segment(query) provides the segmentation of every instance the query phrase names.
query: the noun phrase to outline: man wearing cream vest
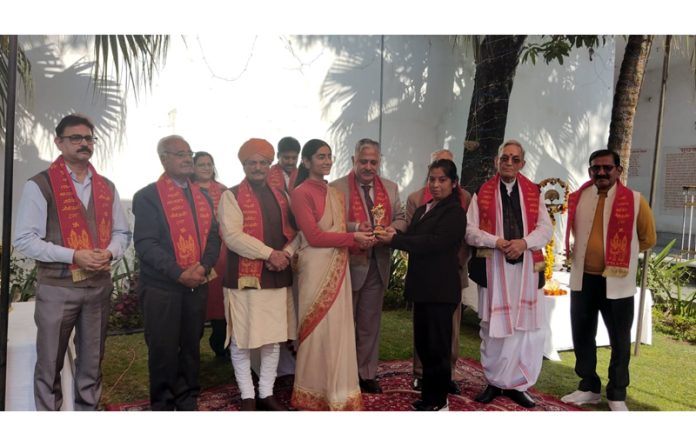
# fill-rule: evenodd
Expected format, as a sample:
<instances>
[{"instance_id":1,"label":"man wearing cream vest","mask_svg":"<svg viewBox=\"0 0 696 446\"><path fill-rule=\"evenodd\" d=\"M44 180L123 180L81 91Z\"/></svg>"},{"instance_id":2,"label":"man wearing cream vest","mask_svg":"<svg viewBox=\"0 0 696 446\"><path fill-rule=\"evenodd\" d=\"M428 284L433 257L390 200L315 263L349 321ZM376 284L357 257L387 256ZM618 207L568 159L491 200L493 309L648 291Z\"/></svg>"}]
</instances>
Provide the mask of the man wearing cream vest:
<instances>
[{"instance_id":1,"label":"man wearing cream vest","mask_svg":"<svg viewBox=\"0 0 696 446\"><path fill-rule=\"evenodd\" d=\"M606 391L609 408L613 411L628 410L625 402L629 376L631 330L634 314L634 299L639 252L649 249L656 241L654 218L647 202L638 192L628 189L618 180L623 170L618 153L608 150L597 150L590 155L588 172L591 179L570 196L566 241L566 248L572 263L570 283L571 293L571 326L576 359L575 372L581 379L577 390L563 397L561 401L578 404L595 404L601 400L601 381L596 372L596 337L598 313L602 314L610 338L611 354ZM575 238L572 252L568 249L571 230Z\"/></svg>"}]
</instances>

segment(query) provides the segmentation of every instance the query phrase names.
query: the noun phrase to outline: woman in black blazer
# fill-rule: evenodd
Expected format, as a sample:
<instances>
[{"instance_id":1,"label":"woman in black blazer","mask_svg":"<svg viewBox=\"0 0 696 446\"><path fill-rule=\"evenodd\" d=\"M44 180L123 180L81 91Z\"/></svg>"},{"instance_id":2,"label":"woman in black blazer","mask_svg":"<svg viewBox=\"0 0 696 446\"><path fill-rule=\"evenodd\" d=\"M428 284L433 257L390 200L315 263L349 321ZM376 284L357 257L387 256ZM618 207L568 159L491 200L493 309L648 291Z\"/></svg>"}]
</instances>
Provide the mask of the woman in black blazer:
<instances>
[{"instance_id":1,"label":"woman in black blazer","mask_svg":"<svg viewBox=\"0 0 696 446\"><path fill-rule=\"evenodd\" d=\"M466 215L460 204L456 165L450 160L443 159L433 162L429 167L428 186L433 199L416 210L407 231L403 234L388 227L388 232L376 234L378 239L394 248L409 252L409 259L404 296L413 302L415 347L423 365L422 398L413 404L414 410L425 411L448 410L447 396L451 373L450 357L453 313L461 301L458 252L466 231Z\"/></svg>"}]
</instances>

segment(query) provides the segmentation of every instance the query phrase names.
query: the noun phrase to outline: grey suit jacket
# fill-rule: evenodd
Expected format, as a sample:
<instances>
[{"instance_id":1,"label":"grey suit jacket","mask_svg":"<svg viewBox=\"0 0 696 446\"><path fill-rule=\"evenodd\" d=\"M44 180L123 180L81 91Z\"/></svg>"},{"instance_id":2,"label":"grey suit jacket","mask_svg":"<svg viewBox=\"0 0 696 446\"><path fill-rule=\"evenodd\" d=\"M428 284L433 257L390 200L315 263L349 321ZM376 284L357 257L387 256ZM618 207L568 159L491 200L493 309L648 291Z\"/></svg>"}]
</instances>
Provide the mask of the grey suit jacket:
<instances>
[{"instance_id":1,"label":"grey suit jacket","mask_svg":"<svg viewBox=\"0 0 696 446\"><path fill-rule=\"evenodd\" d=\"M470 250L464 238L461 247L458 253L461 288L467 288L469 283L468 278L468 262L470 254ZM422 188L408 195L405 216L408 225L410 223L416 209L422 205L423 196L425 188ZM471 199L471 194L467 191L460 188L459 192L465 196L465 205L464 211L466 212Z\"/></svg>"},{"instance_id":2,"label":"grey suit jacket","mask_svg":"<svg viewBox=\"0 0 696 446\"><path fill-rule=\"evenodd\" d=\"M405 231L407 227L404 210L399 197L398 186L393 182L380 177L389 197L392 210L392 225L396 230ZM350 261L350 268L352 287L353 291L359 290L364 284L369 268L369 263L372 253L368 251L367 256L363 255L352 255ZM388 285L390 270L390 260L391 250L388 246L382 245L376 245L374 248L378 268L383 284ZM347 219L349 214L350 198L349 176L347 175L332 182L331 185L345 194L346 214ZM347 221L347 230L350 232L355 232L358 222ZM367 212L369 212L365 204L364 197L360 193L360 197Z\"/></svg>"}]
</instances>

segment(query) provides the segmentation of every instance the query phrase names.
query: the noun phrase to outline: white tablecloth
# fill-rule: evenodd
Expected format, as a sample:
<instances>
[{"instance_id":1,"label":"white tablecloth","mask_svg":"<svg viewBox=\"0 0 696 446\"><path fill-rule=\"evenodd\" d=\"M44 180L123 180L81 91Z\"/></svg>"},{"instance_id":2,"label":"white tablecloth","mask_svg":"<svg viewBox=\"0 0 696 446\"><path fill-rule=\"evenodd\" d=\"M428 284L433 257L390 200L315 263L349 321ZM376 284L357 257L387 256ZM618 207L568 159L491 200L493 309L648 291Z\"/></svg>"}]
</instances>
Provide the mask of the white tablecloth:
<instances>
[{"instance_id":1,"label":"white tablecloth","mask_svg":"<svg viewBox=\"0 0 696 446\"><path fill-rule=\"evenodd\" d=\"M569 282L570 274L566 272L555 272L553 276L569 294L561 296L545 296L545 305L547 318L547 334L544 349L544 356L552 360L559 361L558 351L572 350L573 346L570 317L570 299ZM650 290L646 290L645 297L645 307L643 315L643 327L641 339L642 344L652 344L652 296ZM609 346L609 337L604 323L600 313L596 341L597 346ZM640 288L637 288L634 300L634 318L631 333L631 340L635 343L639 308Z\"/></svg>"},{"instance_id":2,"label":"white tablecloth","mask_svg":"<svg viewBox=\"0 0 696 446\"><path fill-rule=\"evenodd\" d=\"M573 345L570 318L570 299L569 282L570 274L566 272L554 272L554 277L569 294L561 296L545 296L544 300L547 326L547 331L544 349L544 356L555 361L560 361L558 351L573 350ZM645 297L645 307L643 315L643 329L641 340L643 344L652 345L652 296L650 290L646 290ZM463 291L462 302L476 311L478 307L478 286L470 280L470 286ZM597 346L605 346L609 345L608 333L600 314L596 339ZM631 334L631 340L635 342L637 329L640 289L638 288L635 295L634 310L634 319Z\"/></svg>"},{"instance_id":3,"label":"white tablecloth","mask_svg":"<svg viewBox=\"0 0 696 446\"><path fill-rule=\"evenodd\" d=\"M8 327L8 341L6 387L5 408L9 411L31 411L35 410L33 379L36 360L36 338L37 330L34 320L34 302L12 303L12 309L9 314ZM60 410L73 410L74 406L73 372L74 362L74 352L71 341L70 346L66 355L61 378L63 397L63 404Z\"/></svg>"}]
</instances>

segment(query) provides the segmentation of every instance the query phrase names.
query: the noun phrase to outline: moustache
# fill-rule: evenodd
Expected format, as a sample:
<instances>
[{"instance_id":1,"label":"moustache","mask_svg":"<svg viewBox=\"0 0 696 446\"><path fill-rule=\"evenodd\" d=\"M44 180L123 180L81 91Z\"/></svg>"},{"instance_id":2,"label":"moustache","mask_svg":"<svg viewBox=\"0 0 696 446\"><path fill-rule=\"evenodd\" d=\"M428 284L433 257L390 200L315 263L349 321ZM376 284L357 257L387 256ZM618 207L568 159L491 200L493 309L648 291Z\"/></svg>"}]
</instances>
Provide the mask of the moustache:
<instances>
[{"instance_id":1,"label":"moustache","mask_svg":"<svg viewBox=\"0 0 696 446\"><path fill-rule=\"evenodd\" d=\"M78 149L77 151L78 153L83 152L90 153L91 155L92 151L88 146L83 146Z\"/></svg>"},{"instance_id":2,"label":"moustache","mask_svg":"<svg viewBox=\"0 0 696 446\"><path fill-rule=\"evenodd\" d=\"M595 178L596 180L609 179L609 177L607 176L600 176L596 175Z\"/></svg>"}]
</instances>

